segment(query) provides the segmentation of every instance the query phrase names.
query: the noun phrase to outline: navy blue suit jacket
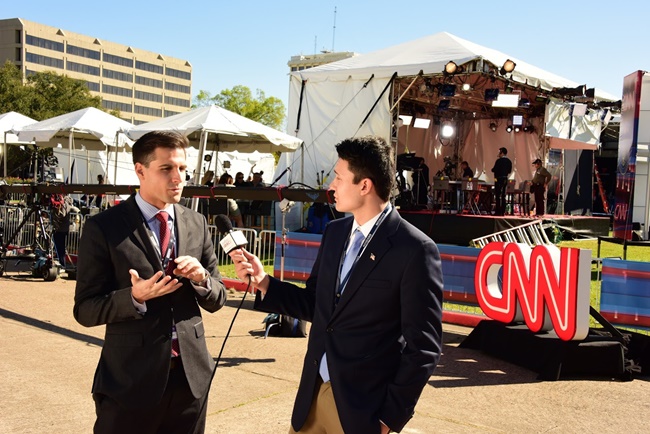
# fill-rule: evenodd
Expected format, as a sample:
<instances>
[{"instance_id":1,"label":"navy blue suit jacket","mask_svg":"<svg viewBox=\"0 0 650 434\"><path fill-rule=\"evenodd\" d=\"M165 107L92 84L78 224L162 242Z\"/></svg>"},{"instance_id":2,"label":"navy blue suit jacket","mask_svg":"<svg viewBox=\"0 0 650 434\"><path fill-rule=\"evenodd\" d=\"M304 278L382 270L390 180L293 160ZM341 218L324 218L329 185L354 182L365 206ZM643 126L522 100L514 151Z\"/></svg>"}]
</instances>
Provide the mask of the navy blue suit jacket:
<instances>
[{"instance_id":1,"label":"navy blue suit jacket","mask_svg":"<svg viewBox=\"0 0 650 434\"><path fill-rule=\"evenodd\" d=\"M340 259L353 224L352 217L331 221L325 230L317 258L305 289L272 278L264 299L257 295L256 308L269 312L277 312L312 322L308 346L292 417L293 429L300 430L307 418L319 376L319 365L322 355L326 350L332 388L343 429L349 433L380 433L380 420L396 431L400 431L414 413L414 408L441 355L441 311L443 283L439 251L434 242L419 230L407 222L393 209L379 227L355 267L339 302L334 304Z\"/></svg>"}]
</instances>

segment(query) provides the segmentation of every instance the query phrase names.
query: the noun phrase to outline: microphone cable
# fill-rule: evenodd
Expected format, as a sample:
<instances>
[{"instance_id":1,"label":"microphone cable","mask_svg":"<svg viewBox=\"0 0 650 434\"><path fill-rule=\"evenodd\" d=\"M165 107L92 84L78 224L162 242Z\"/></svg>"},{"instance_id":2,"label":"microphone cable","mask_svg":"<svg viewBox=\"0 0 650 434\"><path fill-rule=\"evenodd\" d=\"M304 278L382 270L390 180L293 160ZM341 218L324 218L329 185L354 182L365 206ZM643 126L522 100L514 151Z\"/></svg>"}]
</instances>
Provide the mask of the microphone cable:
<instances>
[{"instance_id":1,"label":"microphone cable","mask_svg":"<svg viewBox=\"0 0 650 434\"><path fill-rule=\"evenodd\" d=\"M211 388L212 382L214 378L222 356L223 351L232 329L235 321L242 306L245 300L249 290L251 286L251 277L249 274L248 279L248 283L241 301L238 306L225 336L214 367L208 384L208 388L205 394L205 398L202 403L196 419L192 428L190 432L194 432L195 429L207 403L209 394ZM207 419L207 413L206 416Z\"/></svg>"}]
</instances>

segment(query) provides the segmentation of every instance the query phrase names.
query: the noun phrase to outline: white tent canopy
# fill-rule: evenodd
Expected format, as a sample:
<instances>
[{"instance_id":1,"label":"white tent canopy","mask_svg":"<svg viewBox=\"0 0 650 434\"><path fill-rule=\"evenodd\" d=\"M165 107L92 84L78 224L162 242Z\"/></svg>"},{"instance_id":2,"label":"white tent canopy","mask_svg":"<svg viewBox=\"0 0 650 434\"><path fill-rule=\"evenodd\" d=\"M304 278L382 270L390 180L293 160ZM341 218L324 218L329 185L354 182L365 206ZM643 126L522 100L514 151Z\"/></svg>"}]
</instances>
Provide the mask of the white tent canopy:
<instances>
[{"instance_id":1,"label":"white tent canopy","mask_svg":"<svg viewBox=\"0 0 650 434\"><path fill-rule=\"evenodd\" d=\"M22 145L31 143L31 141L21 141L12 131L37 122L31 118L16 112L9 112L0 115L0 134L3 138L2 158L4 167L3 175L7 177L7 145L9 144Z\"/></svg>"},{"instance_id":2,"label":"white tent canopy","mask_svg":"<svg viewBox=\"0 0 650 434\"><path fill-rule=\"evenodd\" d=\"M217 152L228 151L236 151L246 153L257 151L262 153L294 151L302 144L301 140L222 108L215 105L211 105L150 122L131 128L127 133L130 138L136 140L145 134L152 131L177 131L188 137L192 146L199 149L198 161L196 167L200 168L204 153L210 149ZM196 169L194 180L198 184L201 173Z\"/></svg>"},{"instance_id":3,"label":"white tent canopy","mask_svg":"<svg viewBox=\"0 0 650 434\"><path fill-rule=\"evenodd\" d=\"M20 140L30 140L36 142L36 146L47 147L67 147L69 152L68 171L64 174L64 178L70 177L74 150L105 150L109 147L122 147L132 142L121 132L128 130L132 124L93 107L89 107L58 116L23 127L17 131Z\"/></svg>"},{"instance_id":4,"label":"white tent canopy","mask_svg":"<svg viewBox=\"0 0 650 434\"><path fill-rule=\"evenodd\" d=\"M346 138L371 134L383 137L390 142L394 110L388 86L392 77L416 77L419 73L440 75L449 61L470 67L480 75L499 68L508 58L516 63L516 67L508 78L511 82L517 82L543 90L578 87L577 83L536 67L519 59L465 40L445 32L436 34L381 50L301 71L292 72L290 76L288 119L287 131L295 131L297 136L304 140L304 153L283 154L275 173L282 174L288 166L292 169L291 176L295 179L281 179L285 185L297 180L315 187L317 175L324 172L326 180L336 160L335 144ZM469 161L471 167L486 178L493 176L490 171L499 147L506 146L510 151L509 156L518 155L520 161L527 162L516 167L524 172L514 174L518 181L530 178L532 172L531 161L541 155L544 124L538 121L535 125L537 134L501 134L506 119L498 121L501 127L498 133L490 131L490 120L469 121L459 122L457 136L462 148L462 158ZM441 140L437 127L424 130L406 126L399 129L397 154L408 150L424 157L433 172L443 166L443 157L453 153L453 147ZM615 101L620 98L596 91L596 99ZM300 171L304 160L304 171Z\"/></svg>"}]
</instances>

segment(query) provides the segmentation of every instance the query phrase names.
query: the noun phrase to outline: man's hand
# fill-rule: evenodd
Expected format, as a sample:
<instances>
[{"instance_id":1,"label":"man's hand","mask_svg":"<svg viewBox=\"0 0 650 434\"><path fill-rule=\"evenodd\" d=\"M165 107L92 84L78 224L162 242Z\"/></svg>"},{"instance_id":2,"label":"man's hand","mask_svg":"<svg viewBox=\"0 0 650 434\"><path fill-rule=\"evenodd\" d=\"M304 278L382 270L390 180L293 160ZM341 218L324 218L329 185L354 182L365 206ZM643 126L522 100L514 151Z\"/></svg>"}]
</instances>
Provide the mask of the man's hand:
<instances>
[{"instance_id":1,"label":"man's hand","mask_svg":"<svg viewBox=\"0 0 650 434\"><path fill-rule=\"evenodd\" d=\"M390 428L389 428L382 422L380 422L381 434L386 434L390 433Z\"/></svg>"},{"instance_id":2,"label":"man's hand","mask_svg":"<svg viewBox=\"0 0 650 434\"><path fill-rule=\"evenodd\" d=\"M230 251L229 255L233 261L238 278L243 281L248 281L249 275L251 280L251 285L257 288L264 294L268 288L268 277L259 258L242 248Z\"/></svg>"},{"instance_id":3,"label":"man's hand","mask_svg":"<svg viewBox=\"0 0 650 434\"><path fill-rule=\"evenodd\" d=\"M208 273L196 258L189 256L180 256L174 259L176 267L173 271L174 275L192 280L196 283L201 282L208 277Z\"/></svg>"},{"instance_id":4,"label":"man's hand","mask_svg":"<svg viewBox=\"0 0 650 434\"><path fill-rule=\"evenodd\" d=\"M140 278L138 272L131 268L128 273L131 275L132 291L132 295L135 301L141 304L150 299L156 298L170 293L175 291L183 285L177 279L173 279L169 276L165 276L161 279L163 272L161 271L156 272L151 278L147 279Z\"/></svg>"}]
</instances>

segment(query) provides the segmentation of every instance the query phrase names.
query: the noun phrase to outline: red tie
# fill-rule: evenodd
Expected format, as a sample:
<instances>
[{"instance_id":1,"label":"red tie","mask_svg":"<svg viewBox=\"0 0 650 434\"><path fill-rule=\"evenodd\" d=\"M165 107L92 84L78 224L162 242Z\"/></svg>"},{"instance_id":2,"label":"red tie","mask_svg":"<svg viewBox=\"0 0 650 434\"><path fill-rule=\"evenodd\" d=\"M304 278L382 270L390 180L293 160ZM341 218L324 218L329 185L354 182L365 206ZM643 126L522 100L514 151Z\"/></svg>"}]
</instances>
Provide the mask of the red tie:
<instances>
[{"instance_id":1,"label":"red tie","mask_svg":"<svg viewBox=\"0 0 650 434\"><path fill-rule=\"evenodd\" d=\"M160 243L161 255L164 265L165 258L169 244L171 232L168 222L168 213L165 211L161 211L156 214L156 218L160 221L159 239ZM175 323L172 327L172 346L171 353L172 357L177 357L180 353L180 349L177 337ZM166 274L171 275L173 270L173 264L174 252L172 251L170 255L169 261L165 270Z\"/></svg>"},{"instance_id":2,"label":"red tie","mask_svg":"<svg viewBox=\"0 0 650 434\"><path fill-rule=\"evenodd\" d=\"M169 244L171 233L170 227L168 223L168 213L165 211L161 211L156 214L156 218L159 220L160 224L159 236L161 255L164 264L165 262L167 251ZM173 267L174 251L171 251L169 259L165 272L165 273L172 276Z\"/></svg>"}]
</instances>

